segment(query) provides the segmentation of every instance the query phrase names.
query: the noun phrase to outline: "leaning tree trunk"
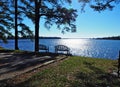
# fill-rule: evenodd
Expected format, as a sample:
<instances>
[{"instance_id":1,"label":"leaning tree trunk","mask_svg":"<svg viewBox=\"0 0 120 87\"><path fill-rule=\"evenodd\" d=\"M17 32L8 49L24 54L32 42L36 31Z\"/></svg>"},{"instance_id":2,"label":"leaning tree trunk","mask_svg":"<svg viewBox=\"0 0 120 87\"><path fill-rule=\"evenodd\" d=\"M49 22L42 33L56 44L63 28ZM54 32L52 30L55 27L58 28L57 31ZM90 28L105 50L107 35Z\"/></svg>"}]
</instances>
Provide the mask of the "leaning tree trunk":
<instances>
[{"instance_id":1,"label":"leaning tree trunk","mask_svg":"<svg viewBox=\"0 0 120 87\"><path fill-rule=\"evenodd\" d=\"M17 14L18 16L17 12L18 14L17 6L18 8L17 0L15 0L15 50L19 50L18 45L18 33L17 20Z\"/></svg>"}]
</instances>

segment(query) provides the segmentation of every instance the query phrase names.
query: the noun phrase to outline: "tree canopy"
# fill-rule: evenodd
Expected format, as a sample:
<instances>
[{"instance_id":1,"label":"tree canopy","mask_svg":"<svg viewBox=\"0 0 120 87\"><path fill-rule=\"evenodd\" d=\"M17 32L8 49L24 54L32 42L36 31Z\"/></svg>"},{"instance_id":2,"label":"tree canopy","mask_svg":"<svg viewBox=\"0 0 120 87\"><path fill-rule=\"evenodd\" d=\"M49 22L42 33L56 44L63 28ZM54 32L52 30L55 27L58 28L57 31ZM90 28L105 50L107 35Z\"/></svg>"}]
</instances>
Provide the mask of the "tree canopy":
<instances>
[{"instance_id":1,"label":"tree canopy","mask_svg":"<svg viewBox=\"0 0 120 87\"><path fill-rule=\"evenodd\" d=\"M16 0L3 0L1 1L0 2L0 23L1 21L0 26L0 39L1 39L5 42L7 41L7 37L12 37L16 35L13 33L13 32L15 28L14 22L15 20L15 12L14 8L15 10L15 6L14 1ZM24 17L25 15L22 10L24 9L20 9L23 7L19 4L18 5L18 14L17 12L18 16L17 18L18 22L18 25L17 23L18 28L18 32L19 36L28 36L33 37L33 33L30 29L29 26L23 23Z\"/></svg>"},{"instance_id":2,"label":"tree canopy","mask_svg":"<svg viewBox=\"0 0 120 87\"><path fill-rule=\"evenodd\" d=\"M56 27L62 30L62 32L71 30L73 33L75 30L75 28L74 23L76 19L77 15L76 12L78 11L72 8L68 8L64 6L66 5L62 5L66 3L70 4L71 2L71 0L37 0L39 11L39 18L41 18L44 23L44 24L47 29L51 29L49 28L54 24L55 24L58 26ZM25 8L23 9L28 8L24 11L26 11L26 16L32 20L34 24L35 22L35 3L34 1L36 0L21 0L24 4Z\"/></svg>"},{"instance_id":3,"label":"tree canopy","mask_svg":"<svg viewBox=\"0 0 120 87\"><path fill-rule=\"evenodd\" d=\"M2 2L4 1L0 1L0 39L1 39L5 42L7 42L6 38L8 37L6 36L12 36L12 33L10 31L11 28L13 28L13 19L10 14L10 11L8 7L9 6L7 1Z\"/></svg>"},{"instance_id":4,"label":"tree canopy","mask_svg":"<svg viewBox=\"0 0 120 87\"><path fill-rule=\"evenodd\" d=\"M83 3L82 6L82 10L84 10L85 5L88 4L89 4L90 7L95 11L99 11L100 12L108 9L111 10L115 7L115 5L119 4L120 2L120 0L77 0L80 2L78 3Z\"/></svg>"}]
</instances>

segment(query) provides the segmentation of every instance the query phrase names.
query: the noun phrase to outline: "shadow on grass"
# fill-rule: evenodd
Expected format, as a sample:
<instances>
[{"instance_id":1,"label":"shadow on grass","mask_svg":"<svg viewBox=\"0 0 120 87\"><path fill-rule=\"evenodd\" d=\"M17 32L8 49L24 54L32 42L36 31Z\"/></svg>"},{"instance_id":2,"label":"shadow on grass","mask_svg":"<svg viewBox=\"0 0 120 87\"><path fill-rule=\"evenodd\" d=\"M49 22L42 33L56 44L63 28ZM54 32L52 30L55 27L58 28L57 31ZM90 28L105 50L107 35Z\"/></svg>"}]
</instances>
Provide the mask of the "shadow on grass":
<instances>
[{"instance_id":1,"label":"shadow on grass","mask_svg":"<svg viewBox=\"0 0 120 87\"><path fill-rule=\"evenodd\" d=\"M16 72L16 71L18 72L32 66L34 66L38 64L39 64L52 60L56 60L56 58L60 55L62 54L48 53L42 53L26 52L9 54L11 53L11 52L12 51L8 51L6 52L0 52L4 54L0 54L1 58L0 59L0 75L7 73ZM0 83L0 87L23 87L23 84L19 83L21 84L15 84L17 85L9 83L9 79L4 79L6 80L1 80ZM22 82L25 83L27 82ZM10 53L7 53L9 52L10 52Z\"/></svg>"},{"instance_id":2,"label":"shadow on grass","mask_svg":"<svg viewBox=\"0 0 120 87\"><path fill-rule=\"evenodd\" d=\"M11 51L2 51L4 52L0 52L1 53L0 56L0 76L2 76L4 74L8 74L14 72L18 72L27 68L34 66L38 64L41 64L47 61L55 59L57 55L53 55L49 53L39 53L37 54L33 52L25 52L15 53ZM1 79L0 82L1 83ZM1 85L0 86L1 87Z\"/></svg>"},{"instance_id":3,"label":"shadow on grass","mask_svg":"<svg viewBox=\"0 0 120 87\"><path fill-rule=\"evenodd\" d=\"M76 80L71 83L71 87L119 87L120 85L120 79L117 77L109 73L107 73L101 69L95 66L92 65L95 63L84 62L85 66L89 69L93 71L88 73L83 72L79 72L74 76L76 76Z\"/></svg>"},{"instance_id":4,"label":"shadow on grass","mask_svg":"<svg viewBox=\"0 0 120 87\"><path fill-rule=\"evenodd\" d=\"M100 67L95 66L95 63L94 62L84 61L83 63L86 69L86 71L82 71L80 70L76 72L73 74L71 74L75 76L73 77L76 77L71 80L69 80L65 77L67 79L66 82L64 81L65 83L63 84L68 84L68 86L66 87L120 87L120 79L115 76L111 74L106 72ZM29 79L25 81L15 85L11 84L5 84L8 86L2 86L5 87L34 87L39 85L31 86L30 85L32 81L34 82L36 81L33 79ZM39 79L41 82L41 77L37 77L36 80L37 78L36 82L40 83L39 82ZM58 79L53 78L53 80L55 79L55 82L60 81L62 80L56 80ZM46 83L45 86L47 85ZM53 85L52 87L54 87Z\"/></svg>"},{"instance_id":5,"label":"shadow on grass","mask_svg":"<svg viewBox=\"0 0 120 87\"><path fill-rule=\"evenodd\" d=\"M45 55L40 56L42 55L36 55L33 53L21 53L19 54L9 54L11 55L6 54L2 54L3 57L0 59L0 73L1 75L7 73L13 72L16 71L23 70L28 67L34 66L35 65L40 64L47 61L51 60L56 57L54 56L55 57L48 56L50 57L46 57Z\"/></svg>"}]
</instances>

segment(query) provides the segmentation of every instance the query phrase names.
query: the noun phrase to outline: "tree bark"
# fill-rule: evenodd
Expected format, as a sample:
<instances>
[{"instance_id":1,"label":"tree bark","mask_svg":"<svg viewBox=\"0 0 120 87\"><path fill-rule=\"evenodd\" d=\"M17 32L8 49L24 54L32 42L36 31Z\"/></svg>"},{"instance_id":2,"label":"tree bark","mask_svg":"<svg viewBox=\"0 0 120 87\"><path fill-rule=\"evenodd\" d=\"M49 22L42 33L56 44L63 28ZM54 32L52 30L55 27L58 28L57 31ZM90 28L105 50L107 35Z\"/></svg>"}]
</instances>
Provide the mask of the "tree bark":
<instances>
[{"instance_id":1,"label":"tree bark","mask_svg":"<svg viewBox=\"0 0 120 87\"><path fill-rule=\"evenodd\" d=\"M40 20L39 11L39 0L35 0L35 51L36 53L39 52L39 24Z\"/></svg>"},{"instance_id":2,"label":"tree bark","mask_svg":"<svg viewBox=\"0 0 120 87\"><path fill-rule=\"evenodd\" d=\"M15 0L15 50L19 50L18 45L18 33L17 20L17 14L18 16L17 12L18 14L17 6L18 8L17 0Z\"/></svg>"}]
</instances>

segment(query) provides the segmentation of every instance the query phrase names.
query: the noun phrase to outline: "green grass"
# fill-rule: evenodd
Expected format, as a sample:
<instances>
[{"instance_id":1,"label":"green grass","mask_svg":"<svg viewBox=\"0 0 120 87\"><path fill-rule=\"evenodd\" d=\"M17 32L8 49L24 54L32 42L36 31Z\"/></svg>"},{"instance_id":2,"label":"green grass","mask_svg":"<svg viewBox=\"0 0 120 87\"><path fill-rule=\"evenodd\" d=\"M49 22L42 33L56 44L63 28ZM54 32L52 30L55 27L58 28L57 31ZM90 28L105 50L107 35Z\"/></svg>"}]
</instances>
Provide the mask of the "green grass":
<instances>
[{"instance_id":1,"label":"green grass","mask_svg":"<svg viewBox=\"0 0 120 87\"><path fill-rule=\"evenodd\" d=\"M6 49L2 47L0 47L0 52L5 52L9 53L7 52L19 53L25 53L29 51L16 50Z\"/></svg>"},{"instance_id":2,"label":"green grass","mask_svg":"<svg viewBox=\"0 0 120 87\"><path fill-rule=\"evenodd\" d=\"M41 71L25 82L22 83L22 87L108 87L106 86L113 87L119 87L120 85L120 79L114 76L113 76L109 73L111 70L115 70L117 69L116 66L117 61L113 60L101 59L90 58L80 57L70 57L69 59L65 60L57 65L58 66L51 66L48 68Z\"/></svg>"},{"instance_id":3,"label":"green grass","mask_svg":"<svg viewBox=\"0 0 120 87\"><path fill-rule=\"evenodd\" d=\"M0 47L0 50L4 50L4 48L2 47Z\"/></svg>"}]
</instances>

